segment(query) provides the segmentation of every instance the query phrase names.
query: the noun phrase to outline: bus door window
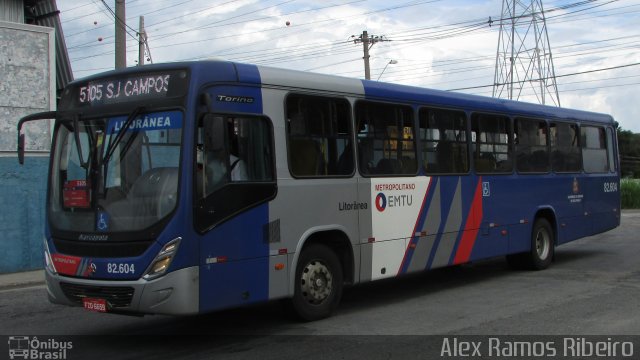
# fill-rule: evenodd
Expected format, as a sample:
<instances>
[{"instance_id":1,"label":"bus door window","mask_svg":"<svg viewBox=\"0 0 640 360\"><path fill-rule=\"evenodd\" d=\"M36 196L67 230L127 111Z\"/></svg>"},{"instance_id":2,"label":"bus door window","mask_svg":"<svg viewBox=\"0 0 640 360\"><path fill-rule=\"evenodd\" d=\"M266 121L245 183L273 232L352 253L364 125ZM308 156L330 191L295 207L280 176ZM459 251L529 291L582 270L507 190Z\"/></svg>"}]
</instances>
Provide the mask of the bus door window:
<instances>
[{"instance_id":1,"label":"bus door window","mask_svg":"<svg viewBox=\"0 0 640 360\"><path fill-rule=\"evenodd\" d=\"M419 113L420 127L420 133L423 168L427 174L460 174L467 173L469 169L467 137L466 128L466 114L461 111L457 111L440 109L422 108Z\"/></svg>"},{"instance_id":2,"label":"bus door window","mask_svg":"<svg viewBox=\"0 0 640 360\"><path fill-rule=\"evenodd\" d=\"M601 127L591 126L581 126L581 138L583 162L585 172L590 173L601 173L608 172L609 170L605 129Z\"/></svg>"},{"instance_id":3,"label":"bus door window","mask_svg":"<svg viewBox=\"0 0 640 360\"><path fill-rule=\"evenodd\" d=\"M209 114L203 117L198 127L196 151L196 168L195 172L196 198L198 202L195 224L199 231L205 231L221 221L243 210L272 198L276 191L272 136L272 129L268 119L260 117L240 117Z\"/></svg>"},{"instance_id":4,"label":"bus door window","mask_svg":"<svg viewBox=\"0 0 640 360\"><path fill-rule=\"evenodd\" d=\"M548 145L548 135L547 125L544 120L528 119L517 118L515 121L515 134L516 144L515 148L516 152L516 164L518 172L529 173L544 173L548 172L550 167Z\"/></svg>"},{"instance_id":5,"label":"bus door window","mask_svg":"<svg viewBox=\"0 0 640 360\"><path fill-rule=\"evenodd\" d=\"M567 123L550 123L550 130L551 162L553 172L580 172L582 168L580 153L579 134L577 124Z\"/></svg>"},{"instance_id":6,"label":"bus door window","mask_svg":"<svg viewBox=\"0 0 640 360\"><path fill-rule=\"evenodd\" d=\"M486 114L480 114L474 113L471 118L472 138L472 150L476 172L481 173L512 173L513 164L511 150L512 146L510 124L510 119L505 116Z\"/></svg>"},{"instance_id":7,"label":"bus door window","mask_svg":"<svg viewBox=\"0 0 640 360\"><path fill-rule=\"evenodd\" d=\"M286 100L287 137L288 145L288 157L290 173L295 177L348 176L352 174L354 170L350 108L350 104L345 99L315 96L292 94Z\"/></svg>"},{"instance_id":8,"label":"bus door window","mask_svg":"<svg viewBox=\"0 0 640 360\"><path fill-rule=\"evenodd\" d=\"M240 118L205 117L202 135L201 136L204 143L202 156L202 172L201 176L204 176L204 195L212 194L210 193L230 182L238 182L251 180L247 170L247 157L251 155L248 147L247 138L247 134L243 137L241 133L248 131L245 123Z\"/></svg>"},{"instance_id":9,"label":"bus door window","mask_svg":"<svg viewBox=\"0 0 640 360\"><path fill-rule=\"evenodd\" d=\"M228 122L227 132L229 147L229 169L231 181L248 181L249 179L245 158L249 156L248 145L245 141L247 140L247 136L241 137L239 132L246 129L240 127L240 123L236 118Z\"/></svg>"},{"instance_id":10,"label":"bus door window","mask_svg":"<svg viewBox=\"0 0 640 360\"><path fill-rule=\"evenodd\" d=\"M357 136L360 172L364 175L415 175L417 171L416 143L414 126L413 111L409 106L360 101L356 105L356 120L358 132Z\"/></svg>"},{"instance_id":11,"label":"bus door window","mask_svg":"<svg viewBox=\"0 0 640 360\"><path fill-rule=\"evenodd\" d=\"M203 118L201 125L198 129L198 144L197 148L198 168L198 172L196 176L198 180L198 192L200 197L205 197L229 181L227 174L229 156L227 153L227 122L224 118L219 116L208 115Z\"/></svg>"}]
</instances>

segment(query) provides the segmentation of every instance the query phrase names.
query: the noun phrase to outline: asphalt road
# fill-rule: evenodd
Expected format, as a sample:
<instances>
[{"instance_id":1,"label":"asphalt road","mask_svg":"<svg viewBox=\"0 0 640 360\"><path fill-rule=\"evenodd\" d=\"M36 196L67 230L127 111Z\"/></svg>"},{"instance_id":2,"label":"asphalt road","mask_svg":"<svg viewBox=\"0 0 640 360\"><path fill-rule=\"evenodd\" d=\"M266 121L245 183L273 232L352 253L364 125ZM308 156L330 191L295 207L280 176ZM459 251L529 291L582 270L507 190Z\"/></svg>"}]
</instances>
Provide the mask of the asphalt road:
<instances>
[{"instance_id":1,"label":"asphalt road","mask_svg":"<svg viewBox=\"0 0 640 360\"><path fill-rule=\"evenodd\" d=\"M346 290L340 307L332 318L311 323L300 323L287 317L279 302L193 317L150 316L135 317L87 312L80 308L71 308L49 304L44 286L37 286L0 290L0 335L10 336L25 335L46 339L70 339L78 344L70 350L66 358L98 354L114 358L222 358L226 359L351 358L433 358L427 354L441 355L442 337L473 335L561 335L565 336L600 335L607 337L623 335L640 335L640 212L624 212L622 226L612 231L566 244L557 249L555 262L548 270L535 272L510 270L503 259L499 259L433 271L401 279L371 283ZM639 337L633 337L636 342L635 357L640 353ZM0 357L6 355L6 342L2 341ZM421 335L440 335L440 337L426 337Z\"/></svg>"}]
</instances>

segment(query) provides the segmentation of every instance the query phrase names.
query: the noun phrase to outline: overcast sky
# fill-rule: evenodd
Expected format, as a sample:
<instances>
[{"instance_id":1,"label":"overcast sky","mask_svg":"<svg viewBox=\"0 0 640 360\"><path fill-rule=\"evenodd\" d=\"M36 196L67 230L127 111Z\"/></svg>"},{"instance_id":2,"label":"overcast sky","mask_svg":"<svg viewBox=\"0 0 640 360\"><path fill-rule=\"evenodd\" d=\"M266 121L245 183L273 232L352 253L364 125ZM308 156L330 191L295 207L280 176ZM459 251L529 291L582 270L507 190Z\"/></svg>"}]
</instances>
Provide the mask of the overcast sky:
<instances>
[{"instance_id":1,"label":"overcast sky","mask_svg":"<svg viewBox=\"0 0 640 360\"><path fill-rule=\"evenodd\" d=\"M130 27L127 42L127 64L134 67L138 57L137 32L140 15L144 16L151 56L154 63L215 58L359 78L364 78L362 45L353 41L365 31L382 39L371 47L371 79L383 81L447 90L491 96L494 77L503 0L401 0L397 1L359 0L126 0L126 24ZM544 5L561 106L612 114L625 130L640 132L640 0L544 0ZM75 79L110 69L114 66L114 17L107 8L115 9L115 0L57 0ZM524 88L520 101L540 102L530 89Z\"/></svg>"}]
</instances>

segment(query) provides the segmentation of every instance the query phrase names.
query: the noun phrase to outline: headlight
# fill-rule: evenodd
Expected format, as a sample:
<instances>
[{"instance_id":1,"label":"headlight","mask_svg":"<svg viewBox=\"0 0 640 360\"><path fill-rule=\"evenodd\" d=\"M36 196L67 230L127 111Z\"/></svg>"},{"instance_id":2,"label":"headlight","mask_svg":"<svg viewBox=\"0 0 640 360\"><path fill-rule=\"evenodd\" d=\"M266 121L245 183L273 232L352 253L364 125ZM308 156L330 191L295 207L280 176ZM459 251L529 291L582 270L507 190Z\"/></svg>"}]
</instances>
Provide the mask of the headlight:
<instances>
[{"instance_id":1,"label":"headlight","mask_svg":"<svg viewBox=\"0 0 640 360\"><path fill-rule=\"evenodd\" d=\"M165 245L160 251L154 259L149 267L143 276L143 279L147 280L151 280L161 276L165 274L171 263L178 249L181 239L182 238L178 237Z\"/></svg>"},{"instance_id":2,"label":"headlight","mask_svg":"<svg viewBox=\"0 0 640 360\"><path fill-rule=\"evenodd\" d=\"M48 246L46 237L45 239L44 237L43 247L44 251L44 255L45 265L46 269L53 274L57 274L57 272L53 263Z\"/></svg>"}]
</instances>

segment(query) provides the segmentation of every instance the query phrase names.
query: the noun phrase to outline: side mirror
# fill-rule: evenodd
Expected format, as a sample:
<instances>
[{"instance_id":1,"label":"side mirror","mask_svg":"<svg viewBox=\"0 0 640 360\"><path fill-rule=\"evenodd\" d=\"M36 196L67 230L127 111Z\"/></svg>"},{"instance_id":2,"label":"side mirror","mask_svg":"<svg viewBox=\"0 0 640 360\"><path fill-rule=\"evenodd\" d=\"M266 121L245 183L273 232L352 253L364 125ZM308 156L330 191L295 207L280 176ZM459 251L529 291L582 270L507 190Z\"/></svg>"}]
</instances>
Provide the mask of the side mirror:
<instances>
[{"instance_id":1,"label":"side mirror","mask_svg":"<svg viewBox=\"0 0 640 360\"><path fill-rule=\"evenodd\" d=\"M18 159L21 166L24 162L25 150L25 137L22 133L22 128L24 123L32 121L40 120L55 119L57 113L54 111L47 111L49 112L44 112L28 115L20 119L17 125L18 137L18 143L17 145Z\"/></svg>"},{"instance_id":2,"label":"side mirror","mask_svg":"<svg viewBox=\"0 0 640 360\"><path fill-rule=\"evenodd\" d=\"M19 134L18 137L18 143L17 147L18 157L19 164L22 165L24 164L25 146L25 135L23 134Z\"/></svg>"}]
</instances>

